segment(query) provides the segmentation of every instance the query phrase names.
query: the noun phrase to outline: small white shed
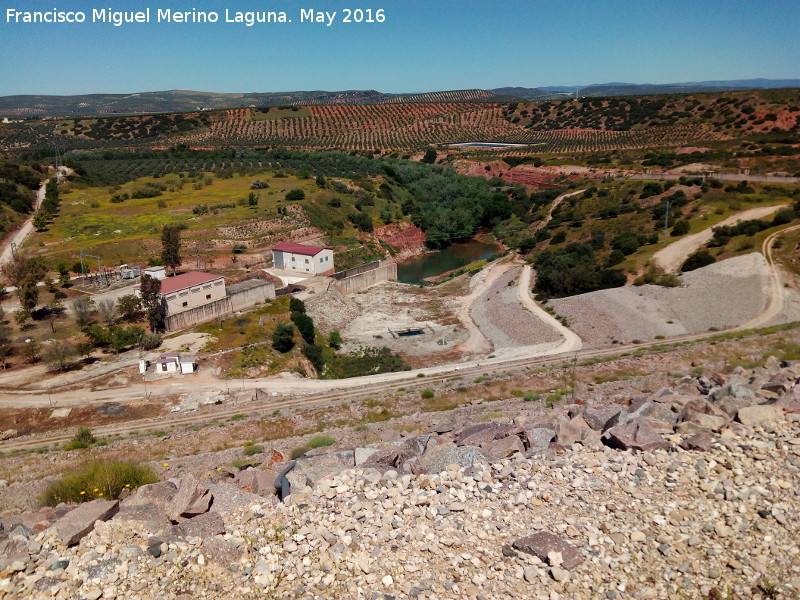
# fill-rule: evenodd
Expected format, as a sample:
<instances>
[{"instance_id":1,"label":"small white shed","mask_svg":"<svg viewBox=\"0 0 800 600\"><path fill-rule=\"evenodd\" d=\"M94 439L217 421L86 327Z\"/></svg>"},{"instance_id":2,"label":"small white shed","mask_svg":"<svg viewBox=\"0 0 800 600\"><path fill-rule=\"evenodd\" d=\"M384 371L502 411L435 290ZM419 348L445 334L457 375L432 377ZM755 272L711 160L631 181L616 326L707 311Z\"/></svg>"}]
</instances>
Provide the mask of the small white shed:
<instances>
[{"instance_id":1,"label":"small white shed","mask_svg":"<svg viewBox=\"0 0 800 600\"><path fill-rule=\"evenodd\" d=\"M196 361L195 357L188 356L184 356L180 358L180 369L182 374L190 373L194 373L197 369Z\"/></svg>"}]
</instances>

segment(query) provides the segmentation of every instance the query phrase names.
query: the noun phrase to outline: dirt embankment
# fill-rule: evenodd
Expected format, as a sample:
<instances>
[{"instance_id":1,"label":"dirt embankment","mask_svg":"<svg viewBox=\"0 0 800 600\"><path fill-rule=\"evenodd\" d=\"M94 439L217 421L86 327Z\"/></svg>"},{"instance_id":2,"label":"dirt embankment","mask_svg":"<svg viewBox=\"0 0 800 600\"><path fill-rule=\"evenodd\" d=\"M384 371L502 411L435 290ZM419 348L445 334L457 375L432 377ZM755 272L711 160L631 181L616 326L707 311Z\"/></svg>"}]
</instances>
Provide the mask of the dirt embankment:
<instances>
[{"instance_id":1,"label":"dirt embankment","mask_svg":"<svg viewBox=\"0 0 800 600\"><path fill-rule=\"evenodd\" d=\"M484 178L501 177L508 183L519 184L532 188L538 188L557 187L556 180L565 177L569 179L583 178L587 177L601 179L605 174L606 170L576 165L553 165L537 167L531 164L527 164L511 167L502 160L486 162L467 160L456 160L454 166L460 174Z\"/></svg>"},{"instance_id":2,"label":"dirt embankment","mask_svg":"<svg viewBox=\"0 0 800 600\"><path fill-rule=\"evenodd\" d=\"M425 252L425 234L422 230L410 223L405 222L382 225L375 228L375 236L378 240L387 244L393 248L399 251L395 258L398 260L403 260L416 256Z\"/></svg>"}]
</instances>

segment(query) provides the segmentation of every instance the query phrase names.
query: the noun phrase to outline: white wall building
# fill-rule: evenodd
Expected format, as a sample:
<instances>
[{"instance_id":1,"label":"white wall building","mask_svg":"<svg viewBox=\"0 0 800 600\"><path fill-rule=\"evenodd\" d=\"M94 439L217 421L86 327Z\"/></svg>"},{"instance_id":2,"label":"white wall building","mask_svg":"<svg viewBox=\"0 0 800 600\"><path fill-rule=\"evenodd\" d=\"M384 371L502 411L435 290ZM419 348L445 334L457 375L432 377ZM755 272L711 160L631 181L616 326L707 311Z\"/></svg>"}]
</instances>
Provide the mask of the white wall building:
<instances>
[{"instance_id":1,"label":"white wall building","mask_svg":"<svg viewBox=\"0 0 800 600\"><path fill-rule=\"evenodd\" d=\"M332 248L313 246L295 243L282 242L272 248L274 268L314 275L331 275L334 271L333 252Z\"/></svg>"}]
</instances>

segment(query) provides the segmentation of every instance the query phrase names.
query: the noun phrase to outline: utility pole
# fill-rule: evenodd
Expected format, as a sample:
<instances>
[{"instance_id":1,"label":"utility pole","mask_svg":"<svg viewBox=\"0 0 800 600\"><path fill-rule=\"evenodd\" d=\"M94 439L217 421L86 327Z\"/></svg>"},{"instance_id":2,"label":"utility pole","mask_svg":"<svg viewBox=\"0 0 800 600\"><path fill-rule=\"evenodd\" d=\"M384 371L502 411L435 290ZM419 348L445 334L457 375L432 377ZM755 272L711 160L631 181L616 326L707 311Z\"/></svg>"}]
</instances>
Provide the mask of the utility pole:
<instances>
[{"instance_id":1,"label":"utility pole","mask_svg":"<svg viewBox=\"0 0 800 600\"><path fill-rule=\"evenodd\" d=\"M195 242L194 247L196 259L196 270L200 270L199 248L197 242Z\"/></svg>"},{"instance_id":2,"label":"utility pole","mask_svg":"<svg viewBox=\"0 0 800 600\"><path fill-rule=\"evenodd\" d=\"M666 200L665 212L664 221L664 237L663 244L666 245L668 240L669 214L670 210L670 201Z\"/></svg>"}]
</instances>

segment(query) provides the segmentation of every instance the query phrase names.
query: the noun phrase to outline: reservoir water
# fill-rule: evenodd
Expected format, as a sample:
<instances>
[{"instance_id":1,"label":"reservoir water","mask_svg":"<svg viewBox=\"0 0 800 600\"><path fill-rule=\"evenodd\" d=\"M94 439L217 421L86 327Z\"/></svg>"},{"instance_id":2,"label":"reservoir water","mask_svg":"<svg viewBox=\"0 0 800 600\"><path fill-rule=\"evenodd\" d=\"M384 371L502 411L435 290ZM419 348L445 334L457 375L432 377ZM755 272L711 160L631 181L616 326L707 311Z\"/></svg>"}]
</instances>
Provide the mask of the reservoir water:
<instances>
[{"instance_id":1,"label":"reservoir water","mask_svg":"<svg viewBox=\"0 0 800 600\"><path fill-rule=\"evenodd\" d=\"M423 283L426 278L433 277L452 270L457 269L473 262L487 258L501 249L497 244L482 242L473 240L465 243L453 244L440 251L422 256L407 262L398 264L398 281L406 283L417 284Z\"/></svg>"}]
</instances>

